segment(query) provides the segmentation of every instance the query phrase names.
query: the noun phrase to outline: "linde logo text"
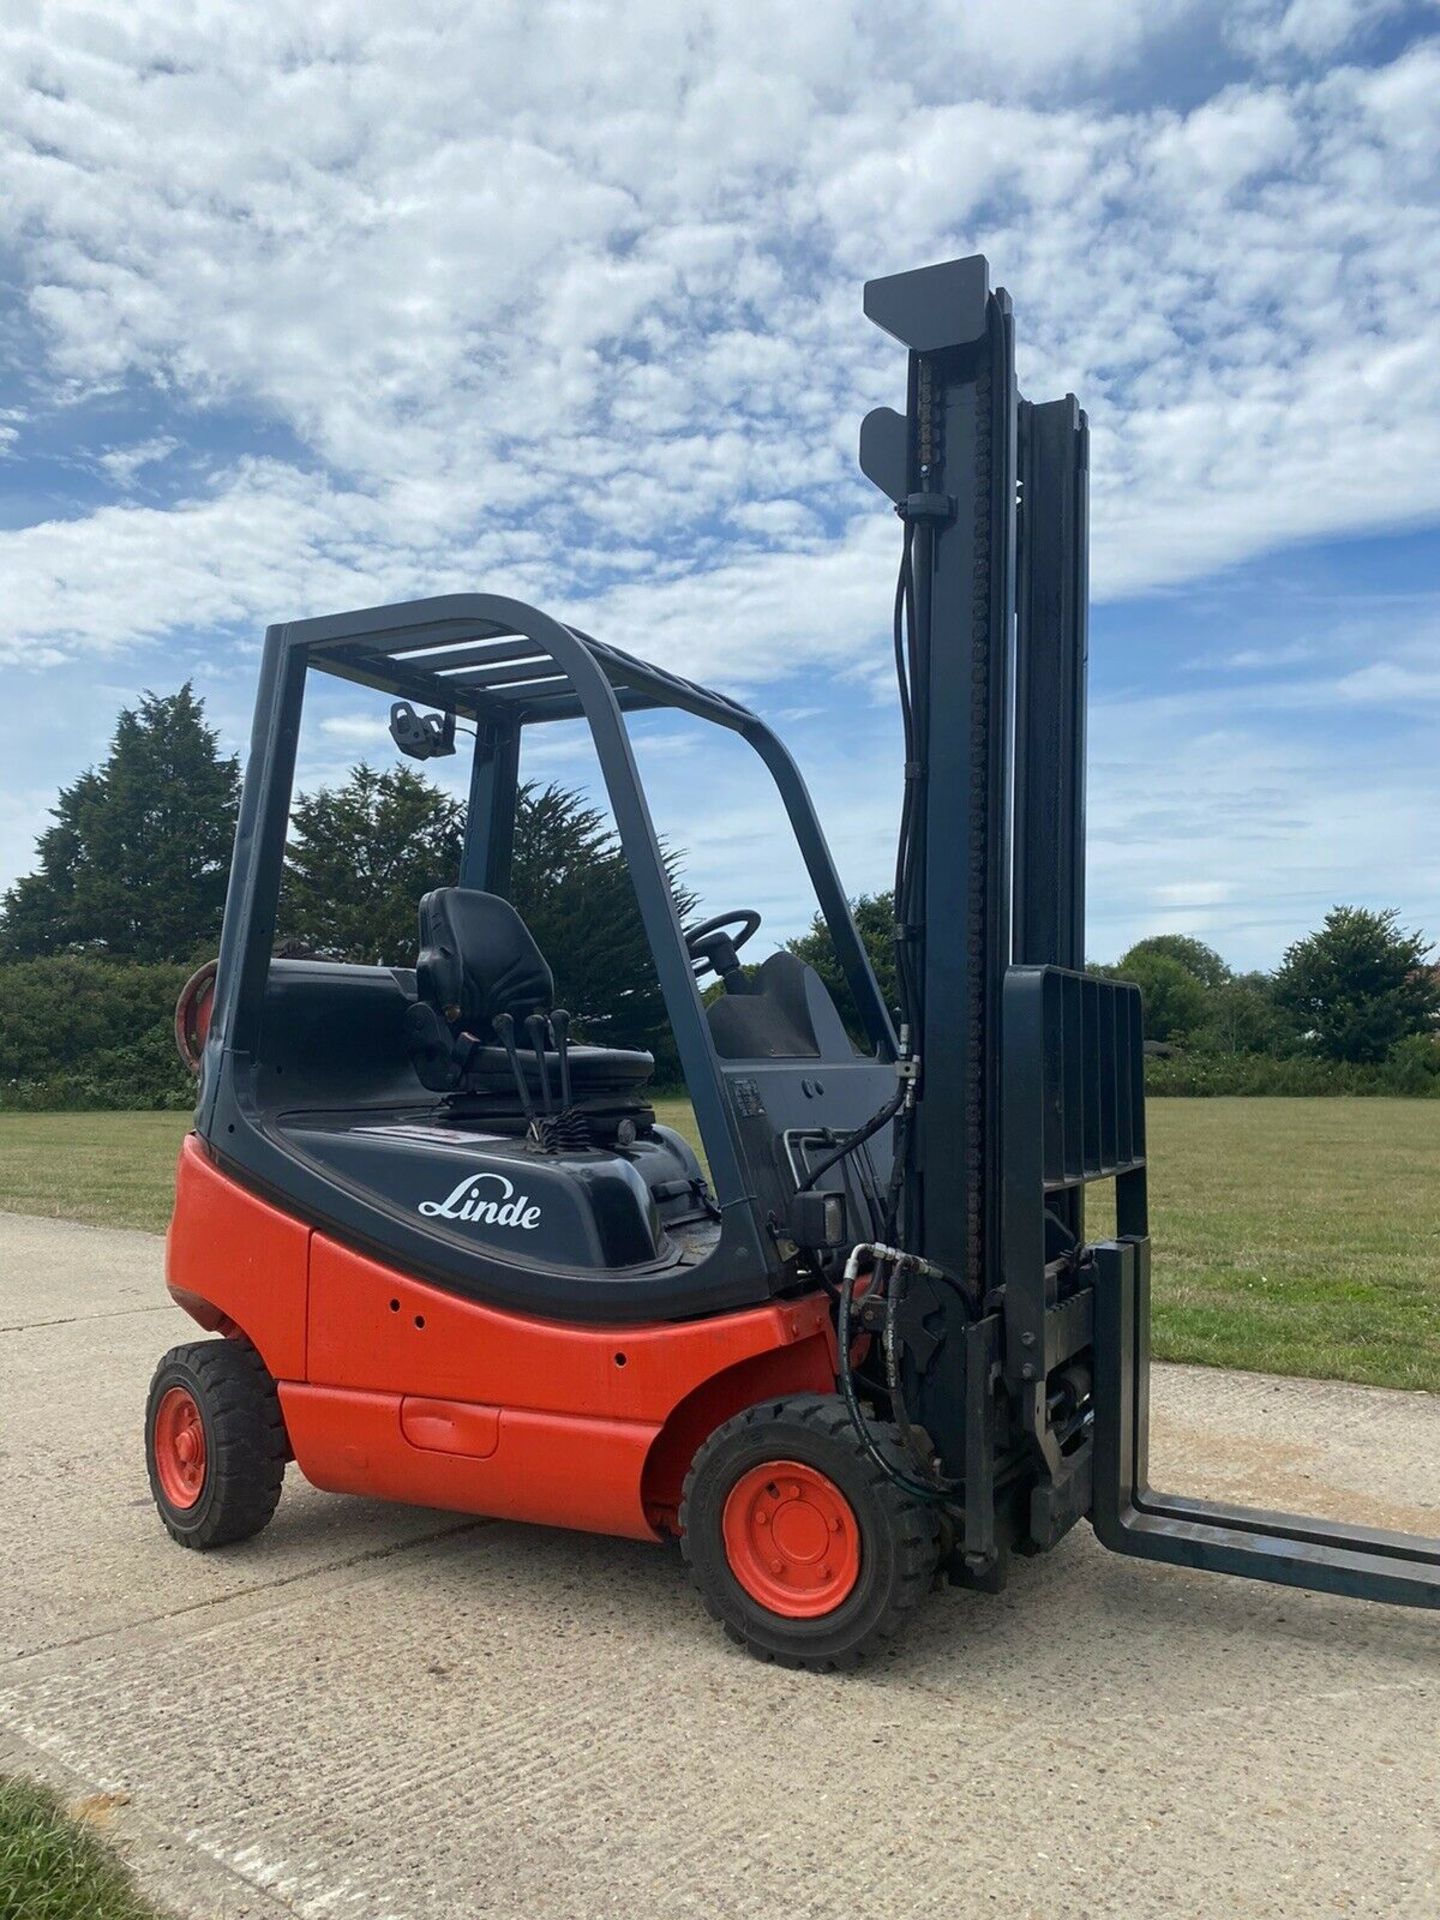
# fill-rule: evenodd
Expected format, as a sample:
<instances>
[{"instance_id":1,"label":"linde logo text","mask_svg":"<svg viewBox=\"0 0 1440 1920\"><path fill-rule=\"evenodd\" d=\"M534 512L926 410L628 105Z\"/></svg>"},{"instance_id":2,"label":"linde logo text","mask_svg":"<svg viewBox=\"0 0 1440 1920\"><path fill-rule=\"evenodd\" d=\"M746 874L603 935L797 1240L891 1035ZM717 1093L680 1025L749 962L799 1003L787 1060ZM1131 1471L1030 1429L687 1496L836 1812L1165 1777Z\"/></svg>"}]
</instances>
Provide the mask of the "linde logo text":
<instances>
[{"instance_id":1,"label":"linde logo text","mask_svg":"<svg viewBox=\"0 0 1440 1920\"><path fill-rule=\"evenodd\" d=\"M417 1209L423 1216L475 1222L531 1230L540 1222L541 1210L539 1204L532 1204L524 1194L516 1195L514 1185L504 1176L491 1171L463 1177L444 1201L421 1201ZM481 1184L488 1181L497 1183L501 1193L487 1195Z\"/></svg>"}]
</instances>

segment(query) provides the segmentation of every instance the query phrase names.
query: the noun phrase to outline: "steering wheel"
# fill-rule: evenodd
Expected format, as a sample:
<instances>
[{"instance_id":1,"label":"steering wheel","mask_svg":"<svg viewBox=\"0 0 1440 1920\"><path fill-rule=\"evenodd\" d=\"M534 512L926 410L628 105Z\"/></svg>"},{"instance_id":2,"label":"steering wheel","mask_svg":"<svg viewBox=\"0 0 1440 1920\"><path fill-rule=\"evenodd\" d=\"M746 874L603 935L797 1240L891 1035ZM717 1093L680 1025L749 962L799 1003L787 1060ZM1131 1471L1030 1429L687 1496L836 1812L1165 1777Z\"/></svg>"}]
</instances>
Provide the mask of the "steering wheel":
<instances>
[{"instance_id":1,"label":"steering wheel","mask_svg":"<svg viewBox=\"0 0 1440 1920\"><path fill-rule=\"evenodd\" d=\"M752 938L761 925L761 915L753 910L744 909L713 916L685 933L685 944L692 959L694 976L699 979L712 969L723 981L740 970L738 951ZM733 927L740 930L732 935L726 930Z\"/></svg>"}]
</instances>

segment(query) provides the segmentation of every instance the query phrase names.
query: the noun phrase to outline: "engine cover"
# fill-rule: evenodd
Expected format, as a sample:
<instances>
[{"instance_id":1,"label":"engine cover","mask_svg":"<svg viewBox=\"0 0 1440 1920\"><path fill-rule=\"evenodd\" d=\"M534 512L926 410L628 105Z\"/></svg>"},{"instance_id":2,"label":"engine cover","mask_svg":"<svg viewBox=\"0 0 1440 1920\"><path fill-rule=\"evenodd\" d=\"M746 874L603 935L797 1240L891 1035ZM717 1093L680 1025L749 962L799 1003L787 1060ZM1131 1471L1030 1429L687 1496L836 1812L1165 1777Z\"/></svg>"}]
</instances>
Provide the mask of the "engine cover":
<instances>
[{"instance_id":1,"label":"engine cover","mask_svg":"<svg viewBox=\"0 0 1440 1920\"><path fill-rule=\"evenodd\" d=\"M610 1269L674 1262L686 1256L667 1228L705 1220L698 1164L683 1140L663 1129L624 1148L545 1153L516 1138L420 1119L304 1115L280 1124L288 1146L332 1179L363 1192L370 1203L406 1217L440 1242L490 1251L503 1261L586 1269Z\"/></svg>"}]
</instances>

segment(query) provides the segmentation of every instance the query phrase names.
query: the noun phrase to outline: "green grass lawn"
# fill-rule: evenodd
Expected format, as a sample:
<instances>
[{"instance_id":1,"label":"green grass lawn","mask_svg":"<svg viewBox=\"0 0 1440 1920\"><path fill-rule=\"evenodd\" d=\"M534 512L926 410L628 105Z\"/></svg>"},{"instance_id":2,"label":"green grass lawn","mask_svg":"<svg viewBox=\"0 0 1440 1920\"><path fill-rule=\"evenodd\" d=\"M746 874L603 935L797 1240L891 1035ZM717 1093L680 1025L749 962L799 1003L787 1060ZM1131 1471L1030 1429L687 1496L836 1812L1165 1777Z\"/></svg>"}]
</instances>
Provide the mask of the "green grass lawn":
<instances>
[{"instance_id":1,"label":"green grass lawn","mask_svg":"<svg viewBox=\"0 0 1440 1920\"><path fill-rule=\"evenodd\" d=\"M139 1112L0 1114L0 1208L26 1213L163 1233L169 1217L176 1155L191 1118L190 1113Z\"/></svg>"},{"instance_id":2,"label":"green grass lawn","mask_svg":"<svg viewBox=\"0 0 1440 1920\"><path fill-rule=\"evenodd\" d=\"M139 1895L127 1870L91 1828L71 1818L59 1798L44 1787L0 1775L0 1920L161 1920L157 1910Z\"/></svg>"},{"instance_id":3,"label":"green grass lawn","mask_svg":"<svg viewBox=\"0 0 1440 1920\"><path fill-rule=\"evenodd\" d=\"M1440 1102L1372 1099L1160 1099L1149 1105L1156 1353L1162 1358L1440 1391ZM162 1231L168 1216L173 1161L188 1115L142 1114L0 1114L0 1208ZM693 1120L683 1100L659 1100L660 1117L695 1138ZM1089 1213L1092 1238L1104 1231L1105 1207L1097 1196Z\"/></svg>"},{"instance_id":4,"label":"green grass lawn","mask_svg":"<svg viewBox=\"0 0 1440 1920\"><path fill-rule=\"evenodd\" d=\"M1161 1358L1440 1391L1440 1103L1429 1099L1157 1099L1148 1105L1155 1354ZM1094 1206L1088 1224L1092 1237L1104 1229L1104 1208Z\"/></svg>"}]
</instances>

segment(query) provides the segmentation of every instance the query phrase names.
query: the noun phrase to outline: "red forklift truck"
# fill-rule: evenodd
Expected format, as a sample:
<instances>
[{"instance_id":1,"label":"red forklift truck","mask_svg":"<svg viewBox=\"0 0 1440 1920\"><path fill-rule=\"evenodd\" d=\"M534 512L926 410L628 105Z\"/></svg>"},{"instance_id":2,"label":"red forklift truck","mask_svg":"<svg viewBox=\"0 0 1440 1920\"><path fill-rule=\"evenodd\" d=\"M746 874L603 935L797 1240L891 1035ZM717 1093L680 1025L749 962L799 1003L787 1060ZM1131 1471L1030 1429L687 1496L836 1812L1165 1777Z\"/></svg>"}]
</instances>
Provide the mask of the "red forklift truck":
<instances>
[{"instance_id":1,"label":"red forklift truck","mask_svg":"<svg viewBox=\"0 0 1440 1920\"><path fill-rule=\"evenodd\" d=\"M1149 1271L1141 1003L1137 989L1083 972L1088 426L1074 398L1032 405L1017 394L1011 304L977 256L869 282L865 312L908 349L908 406L864 420L860 461L903 523L893 635L906 754L894 901L899 1007L884 1004L801 776L774 732L746 708L507 597L468 593L275 626L266 640L217 972L187 992L177 1022L200 1072L195 1126L182 1147L167 1258L169 1292L212 1338L174 1349L156 1371L145 1418L150 1481L164 1525L181 1545L209 1549L253 1536L273 1515L289 1460L320 1489L679 1545L707 1609L756 1656L815 1669L843 1667L898 1630L938 1577L998 1590L1012 1554L1046 1551L1082 1519L1115 1551L1349 1595L1433 1608L1440 1599L1440 1542L1152 1492L1147 1477ZM421 902L413 969L272 956L302 704L309 674L332 674L389 695L396 746L421 760L454 751L457 718L475 730L463 859ZM705 1164L649 1104L650 1054L573 1040L546 960L508 898L522 730L578 717L592 736L704 1146ZM848 1023L815 971L787 951L746 967L754 910L683 927L632 752L627 715L671 707L742 736L777 788L850 992ZM1085 1240L1084 1190L1114 1182L1115 1236Z\"/></svg>"}]
</instances>

